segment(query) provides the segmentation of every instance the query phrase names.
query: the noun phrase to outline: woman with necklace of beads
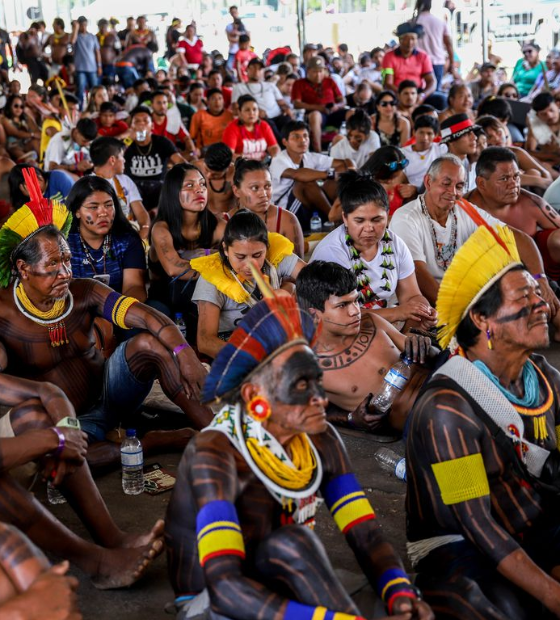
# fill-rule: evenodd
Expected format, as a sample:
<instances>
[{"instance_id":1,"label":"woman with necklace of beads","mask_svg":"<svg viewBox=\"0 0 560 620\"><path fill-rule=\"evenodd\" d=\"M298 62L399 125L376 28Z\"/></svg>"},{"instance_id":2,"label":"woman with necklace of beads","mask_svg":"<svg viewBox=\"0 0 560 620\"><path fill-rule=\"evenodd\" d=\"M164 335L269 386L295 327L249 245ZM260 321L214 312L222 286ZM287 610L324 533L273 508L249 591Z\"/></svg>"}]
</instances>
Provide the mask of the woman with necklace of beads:
<instances>
[{"instance_id":1,"label":"woman with necklace of beads","mask_svg":"<svg viewBox=\"0 0 560 620\"><path fill-rule=\"evenodd\" d=\"M273 290L286 289L285 294L291 294L296 277L305 264L293 251L294 245L280 234L268 232L264 222L257 214L247 210L241 210L228 221L218 254L197 258L191 261L191 267L201 273L192 298L197 303L199 316L197 335L197 345L200 352L214 358L225 345L234 330L248 311L262 299L262 292L252 276L252 267L258 268Z\"/></svg>"},{"instance_id":2,"label":"woman with necklace of beads","mask_svg":"<svg viewBox=\"0 0 560 620\"><path fill-rule=\"evenodd\" d=\"M138 234L123 214L118 197L112 185L105 179L95 176L85 176L75 183L67 197L67 206L73 217L72 225L68 240L72 256L72 270L74 278L92 278L98 280L124 295L136 298L143 303L146 299L146 261L144 247Z\"/></svg>"},{"instance_id":3,"label":"woman with necklace of beads","mask_svg":"<svg viewBox=\"0 0 560 620\"><path fill-rule=\"evenodd\" d=\"M338 189L343 213L343 224L328 235L317 246L311 259L331 261L352 269L358 280L358 301L363 308L376 310L382 317L392 323L406 321L408 327L430 328L435 324L436 316L434 310L420 292L415 273L414 262L406 245L396 234L387 230L389 203L387 194L381 185L364 172L349 171L340 176Z\"/></svg>"},{"instance_id":4,"label":"woman with necklace of beads","mask_svg":"<svg viewBox=\"0 0 560 620\"><path fill-rule=\"evenodd\" d=\"M279 233L290 240L294 245L294 253L303 259L304 249L304 240L302 228L296 216L289 211L271 204L272 194L272 179L267 165L258 161L240 158L236 160L233 179L233 192L237 200L237 206L225 216L227 220L241 209L246 209L256 214L265 224L269 232Z\"/></svg>"},{"instance_id":5,"label":"woman with necklace of beads","mask_svg":"<svg viewBox=\"0 0 560 620\"><path fill-rule=\"evenodd\" d=\"M206 179L198 169L191 164L177 164L166 174L159 200L158 212L152 227L150 239L151 243L148 259L150 277L149 304L171 317L179 312L183 314L187 327L187 336L195 345L197 313L196 307L191 301L198 274L192 270L190 262L193 258L210 254L216 251L225 229L225 222L217 217L207 208L208 194Z\"/></svg>"}]
</instances>

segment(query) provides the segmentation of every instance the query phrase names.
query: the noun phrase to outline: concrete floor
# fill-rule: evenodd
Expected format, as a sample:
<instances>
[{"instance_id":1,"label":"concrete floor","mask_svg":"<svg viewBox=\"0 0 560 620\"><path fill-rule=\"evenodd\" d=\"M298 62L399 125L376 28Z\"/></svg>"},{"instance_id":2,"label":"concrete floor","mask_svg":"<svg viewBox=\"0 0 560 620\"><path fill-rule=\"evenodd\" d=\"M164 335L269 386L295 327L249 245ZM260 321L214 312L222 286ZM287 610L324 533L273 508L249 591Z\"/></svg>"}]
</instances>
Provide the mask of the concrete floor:
<instances>
[{"instance_id":1,"label":"concrete floor","mask_svg":"<svg viewBox=\"0 0 560 620\"><path fill-rule=\"evenodd\" d=\"M74 568L73 572L80 580L79 596L81 609L86 620L161 620L173 617L165 613L164 606L173 599L173 593L167 582L165 555L161 555L151 566L144 579L129 589L114 591L97 591L86 577ZM380 469L373 456L380 445L363 433L347 431L342 434L354 468L374 507L377 517L387 536L404 559L405 557L405 529L404 506L405 484ZM100 490L119 525L127 531L140 531L148 529L157 519L164 516L170 493L165 493L158 496L125 496L122 492L119 471L97 479ZM323 542L335 568L346 570L359 575L360 571L350 550L323 506L318 516L317 531ZM84 537L88 535L68 505L52 506L53 513L72 529ZM175 470L180 458L178 453L147 459L147 463L158 462L165 468L171 471ZM555 367L560 368L560 346L556 343L545 355ZM398 452L404 453L404 446L401 442L389 445ZM46 502L44 490L40 489L37 495Z\"/></svg>"}]
</instances>

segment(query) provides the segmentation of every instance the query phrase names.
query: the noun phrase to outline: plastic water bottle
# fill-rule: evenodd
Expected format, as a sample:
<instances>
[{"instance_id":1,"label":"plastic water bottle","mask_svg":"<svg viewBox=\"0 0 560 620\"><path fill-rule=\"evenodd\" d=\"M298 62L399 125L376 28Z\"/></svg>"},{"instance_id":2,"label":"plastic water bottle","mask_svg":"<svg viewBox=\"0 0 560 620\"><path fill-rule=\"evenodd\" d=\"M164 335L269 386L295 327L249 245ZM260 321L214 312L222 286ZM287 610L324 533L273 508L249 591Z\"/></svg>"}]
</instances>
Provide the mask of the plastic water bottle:
<instances>
[{"instance_id":1,"label":"plastic water bottle","mask_svg":"<svg viewBox=\"0 0 560 620\"><path fill-rule=\"evenodd\" d=\"M340 135L345 136L347 136L347 126L345 121L344 121L341 126L340 129Z\"/></svg>"},{"instance_id":2,"label":"plastic water bottle","mask_svg":"<svg viewBox=\"0 0 560 620\"><path fill-rule=\"evenodd\" d=\"M314 212L312 217L310 220L310 231L313 232L321 232L322 226L322 221L318 213L319 212Z\"/></svg>"},{"instance_id":3,"label":"plastic water bottle","mask_svg":"<svg viewBox=\"0 0 560 620\"><path fill-rule=\"evenodd\" d=\"M399 392L403 390L410 377L411 371L411 360L406 355L402 354L400 359L387 373L384 378L384 382L383 387L380 392L372 397L369 404L370 406L383 413L389 410Z\"/></svg>"},{"instance_id":4,"label":"plastic water bottle","mask_svg":"<svg viewBox=\"0 0 560 620\"><path fill-rule=\"evenodd\" d=\"M184 338L186 339L187 332L187 328L182 313L176 313L175 316L175 322L177 326L183 337Z\"/></svg>"},{"instance_id":5,"label":"plastic water bottle","mask_svg":"<svg viewBox=\"0 0 560 620\"><path fill-rule=\"evenodd\" d=\"M49 504L53 505L57 505L67 503L66 499L60 491L56 488L51 479L47 483L47 497Z\"/></svg>"},{"instance_id":6,"label":"plastic water bottle","mask_svg":"<svg viewBox=\"0 0 560 620\"><path fill-rule=\"evenodd\" d=\"M406 482L406 459L387 447L381 447L374 455L376 459L383 469L394 474L399 479Z\"/></svg>"},{"instance_id":7,"label":"plastic water bottle","mask_svg":"<svg viewBox=\"0 0 560 620\"><path fill-rule=\"evenodd\" d=\"M137 495L143 493L144 489L143 462L143 452L141 442L136 436L136 429L126 429L126 436L121 445L122 483L124 493L130 495Z\"/></svg>"}]
</instances>

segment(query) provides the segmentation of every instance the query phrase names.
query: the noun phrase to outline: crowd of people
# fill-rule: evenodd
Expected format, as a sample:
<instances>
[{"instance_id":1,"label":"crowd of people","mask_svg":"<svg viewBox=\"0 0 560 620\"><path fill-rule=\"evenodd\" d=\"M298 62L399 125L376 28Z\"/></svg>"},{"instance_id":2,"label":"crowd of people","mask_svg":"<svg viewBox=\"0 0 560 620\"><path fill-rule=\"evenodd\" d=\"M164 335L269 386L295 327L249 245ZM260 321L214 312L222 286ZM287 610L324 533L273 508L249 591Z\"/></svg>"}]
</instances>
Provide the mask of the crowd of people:
<instances>
[{"instance_id":1,"label":"crowd of people","mask_svg":"<svg viewBox=\"0 0 560 620\"><path fill-rule=\"evenodd\" d=\"M394 42L354 57L345 43L333 48L307 43L298 55L287 46L257 56L236 6L223 35L228 54L207 50L196 24L173 19L161 44L144 16L130 17L122 31L115 20L100 19L94 35L85 16L70 24L35 22L15 40L0 29L0 221L0 403L11 408L0 420L0 483L7 501L0 503L0 616L32 618L38 605L61 609L64 618L80 619L74 579L66 576L67 563L51 567L44 551L79 566L99 589L126 587L143 576L155 556L166 550L177 618L248 619L262 618L359 620L363 616L339 581L312 526L323 499L378 597L380 615L414 618L509 619L560 617L560 570L557 507L560 484L560 375L536 350L560 338L560 51L552 49L542 61L538 44L526 41L509 79L497 56L463 71L449 24L431 13L431 0L417 0L413 19L396 27ZM184 429L148 431L142 438L145 453L184 449L166 519L140 535L122 531L106 506L91 475L120 463L118 427L138 414L156 379L167 397L184 413ZM381 530L333 425L363 431L380 440L403 437L407 447L407 539L414 580ZM49 512L29 490L37 473L60 489L93 537L83 540ZM386 412L373 403L401 358L412 373ZM32 84L24 94L16 71L27 70ZM175 324L180 313L187 335Z\"/></svg>"}]
</instances>

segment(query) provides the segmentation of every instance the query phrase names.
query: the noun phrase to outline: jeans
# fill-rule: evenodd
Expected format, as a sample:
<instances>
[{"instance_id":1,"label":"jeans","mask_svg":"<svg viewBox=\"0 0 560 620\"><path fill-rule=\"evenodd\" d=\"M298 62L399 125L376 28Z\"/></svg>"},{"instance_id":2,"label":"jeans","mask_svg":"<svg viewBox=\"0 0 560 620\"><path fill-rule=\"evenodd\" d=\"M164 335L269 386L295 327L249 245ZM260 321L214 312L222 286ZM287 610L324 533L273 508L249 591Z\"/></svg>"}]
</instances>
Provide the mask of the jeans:
<instances>
[{"instance_id":1,"label":"jeans","mask_svg":"<svg viewBox=\"0 0 560 620\"><path fill-rule=\"evenodd\" d=\"M436 90L438 90L439 92L441 82L444 74L444 65L437 65L433 64L433 69L436 81Z\"/></svg>"},{"instance_id":2,"label":"jeans","mask_svg":"<svg viewBox=\"0 0 560 620\"><path fill-rule=\"evenodd\" d=\"M89 442L104 441L106 433L119 424L121 413L131 413L138 410L151 390L153 381L141 382L134 376L129 367L126 358L126 350L127 342L123 342L115 350L105 364L103 385L101 397L89 410L78 416L82 429L88 436Z\"/></svg>"},{"instance_id":3,"label":"jeans","mask_svg":"<svg viewBox=\"0 0 560 620\"><path fill-rule=\"evenodd\" d=\"M116 72L115 66L112 62L111 64L103 65L102 69L103 73L103 77L114 79Z\"/></svg>"},{"instance_id":4,"label":"jeans","mask_svg":"<svg viewBox=\"0 0 560 620\"><path fill-rule=\"evenodd\" d=\"M132 67L122 66L124 67L116 66L116 73L120 83L122 84L125 89L131 88L134 82L140 77L136 68Z\"/></svg>"},{"instance_id":5,"label":"jeans","mask_svg":"<svg viewBox=\"0 0 560 620\"><path fill-rule=\"evenodd\" d=\"M83 103L84 95L86 89L90 89L99 84L99 77L96 72L82 71L76 71L76 95L79 101L80 109L84 108L83 107Z\"/></svg>"}]
</instances>

